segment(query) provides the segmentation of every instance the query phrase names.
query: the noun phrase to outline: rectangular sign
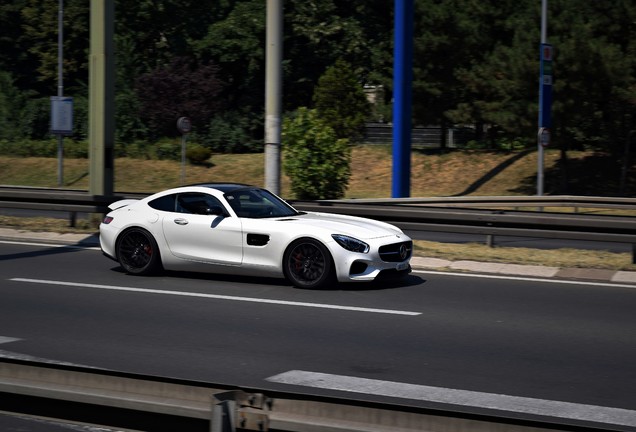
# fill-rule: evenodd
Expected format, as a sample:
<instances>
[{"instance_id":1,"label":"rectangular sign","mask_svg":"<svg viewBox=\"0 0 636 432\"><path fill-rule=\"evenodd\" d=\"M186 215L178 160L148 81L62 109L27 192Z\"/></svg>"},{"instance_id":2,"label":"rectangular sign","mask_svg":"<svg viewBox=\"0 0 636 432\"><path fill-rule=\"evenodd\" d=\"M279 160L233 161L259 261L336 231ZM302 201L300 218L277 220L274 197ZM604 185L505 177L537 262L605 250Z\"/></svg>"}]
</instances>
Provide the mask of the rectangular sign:
<instances>
[{"instance_id":1,"label":"rectangular sign","mask_svg":"<svg viewBox=\"0 0 636 432\"><path fill-rule=\"evenodd\" d=\"M69 135L73 133L73 97L65 97L53 96L51 99L51 134L60 134Z\"/></svg>"}]
</instances>

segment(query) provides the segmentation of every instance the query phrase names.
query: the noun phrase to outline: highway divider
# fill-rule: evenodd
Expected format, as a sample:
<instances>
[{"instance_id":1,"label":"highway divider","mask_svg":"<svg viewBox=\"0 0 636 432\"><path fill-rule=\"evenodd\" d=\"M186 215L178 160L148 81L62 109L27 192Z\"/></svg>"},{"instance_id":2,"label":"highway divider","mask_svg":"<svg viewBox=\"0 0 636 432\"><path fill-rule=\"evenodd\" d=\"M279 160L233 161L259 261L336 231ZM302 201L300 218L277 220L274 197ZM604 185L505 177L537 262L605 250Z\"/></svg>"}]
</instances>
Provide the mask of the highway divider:
<instances>
[{"instance_id":1,"label":"highway divider","mask_svg":"<svg viewBox=\"0 0 636 432\"><path fill-rule=\"evenodd\" d=\"M391 404L333 397L255 389L234 388L212 383L142 375L63 364L57 364L5 358L0 360L0 410L72 421L78 421L106 426L149 431L189 431L231 432L240 431L338 432L464 432L516 432L567 431L588 432L600 430L611 431L628 431L634 429L606 421L593 422L526 414L521 409L517 412L503 412L466 407L436 405L428 407L409 406L405 404Z\"/></svg>"}]
</instances>

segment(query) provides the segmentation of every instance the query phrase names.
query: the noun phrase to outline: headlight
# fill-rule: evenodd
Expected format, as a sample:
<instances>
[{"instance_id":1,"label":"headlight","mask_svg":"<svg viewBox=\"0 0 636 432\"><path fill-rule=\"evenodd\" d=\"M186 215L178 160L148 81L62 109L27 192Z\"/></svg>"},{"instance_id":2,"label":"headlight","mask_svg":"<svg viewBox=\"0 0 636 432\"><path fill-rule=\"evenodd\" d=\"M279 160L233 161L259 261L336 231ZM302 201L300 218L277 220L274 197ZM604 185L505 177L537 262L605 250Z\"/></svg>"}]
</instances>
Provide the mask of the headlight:
<instances>
[{"instance_id":1,"label":"headlight","mask_svg":"<svg viewBox=\"0 0 636 432\"><path fill-rule=\"evenodd\" d=\"M337 243L345 249L349 251L361 253L367 253L369 250L369 245L364 242L352 237L340 234L333 234L332 237Z\"/></svg>"}]
</instances>

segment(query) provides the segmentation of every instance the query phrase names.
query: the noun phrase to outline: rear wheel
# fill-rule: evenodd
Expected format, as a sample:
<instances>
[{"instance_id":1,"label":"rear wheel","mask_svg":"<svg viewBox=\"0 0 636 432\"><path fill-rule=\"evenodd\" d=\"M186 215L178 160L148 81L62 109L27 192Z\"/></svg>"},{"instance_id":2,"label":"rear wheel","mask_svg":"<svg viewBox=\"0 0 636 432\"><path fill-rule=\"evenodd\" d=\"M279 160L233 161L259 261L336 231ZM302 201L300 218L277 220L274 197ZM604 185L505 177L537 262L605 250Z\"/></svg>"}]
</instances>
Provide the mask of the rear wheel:
<instances>
[{"instance_id":1,"label":"rear wheel","mask_svg":"<svg viewBox=\"0 0 636 432\"><path fill-rule=\"evenodd\" d=\"M297 287L311 289L322 288L331 283L335 282L333 262L330 253L324 245L316 240L308 238L304 238L294 241L288 248L284 257L284 273L288 280Z\"/></svg>"},{"instance_id":2,"label":"rear wheel","mask_svg":"<svg viewBox=\"0 0 636 432\"><path fill-rule=\"evenodd\" d=\"M156 272L161 268L159 250L156 242L152 235L146 230L139 228L133 228L124 232L118 240L116 249L118 259L121 265L128 273L138 275L148 275Z\"/></svg>"}]
</instances>

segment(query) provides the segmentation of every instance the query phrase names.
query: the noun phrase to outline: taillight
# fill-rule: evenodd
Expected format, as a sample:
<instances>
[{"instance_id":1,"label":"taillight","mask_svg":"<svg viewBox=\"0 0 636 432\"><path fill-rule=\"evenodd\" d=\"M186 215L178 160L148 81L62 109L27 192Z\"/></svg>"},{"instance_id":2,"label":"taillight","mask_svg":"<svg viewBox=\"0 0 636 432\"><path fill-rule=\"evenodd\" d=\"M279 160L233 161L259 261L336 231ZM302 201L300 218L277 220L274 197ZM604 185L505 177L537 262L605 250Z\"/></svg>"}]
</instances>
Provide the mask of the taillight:
<instances>
[{"instance_id":1,"label":"taillight","mask_svg":"<svg viewBox=\"0 0 636 432\"><path fill-rule=\"evenodd\" d=\"M109 216L105 216L103 220L103 224L109 224L114 218Z\"/></svg>"}]
</instances>

